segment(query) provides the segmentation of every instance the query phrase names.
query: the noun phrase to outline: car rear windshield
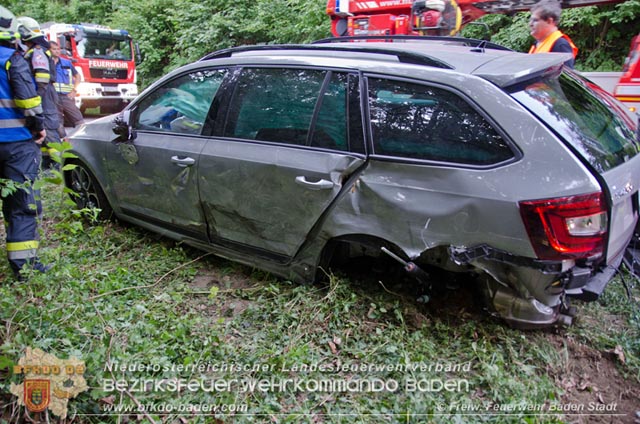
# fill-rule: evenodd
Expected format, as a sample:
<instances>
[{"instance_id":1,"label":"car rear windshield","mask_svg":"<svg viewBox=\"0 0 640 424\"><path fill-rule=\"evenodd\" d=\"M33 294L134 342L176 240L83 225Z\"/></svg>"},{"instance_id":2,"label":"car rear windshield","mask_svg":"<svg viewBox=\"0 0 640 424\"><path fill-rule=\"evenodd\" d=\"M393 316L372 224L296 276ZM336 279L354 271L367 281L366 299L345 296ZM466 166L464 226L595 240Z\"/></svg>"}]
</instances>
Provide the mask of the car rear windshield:
<instances>
[{"instance_id":1,"label":"car rear windshield","mask_svg":"<svg viewBox=\"0 0 640 424\"><path fill-rule=\"evenodd\" d=\"M520 88L511 95L536 115L565 140L587 161L599 172L607 171L629 160L639 152L635 124L612 97L598 87L572 73L563 72L561 75L549 76Z\"/></svg>"}]
</instances>

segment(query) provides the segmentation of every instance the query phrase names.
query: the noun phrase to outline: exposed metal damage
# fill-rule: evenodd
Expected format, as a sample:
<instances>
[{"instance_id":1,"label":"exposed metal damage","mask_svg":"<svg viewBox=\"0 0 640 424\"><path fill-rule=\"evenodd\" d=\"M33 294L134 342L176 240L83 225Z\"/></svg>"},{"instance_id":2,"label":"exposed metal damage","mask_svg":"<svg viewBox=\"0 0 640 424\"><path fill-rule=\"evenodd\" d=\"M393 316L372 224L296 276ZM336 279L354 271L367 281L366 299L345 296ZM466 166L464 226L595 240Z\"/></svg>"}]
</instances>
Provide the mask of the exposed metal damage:
<instances>
[{"instance_id":1,"label":"exposed metal damage","mask_svg":"<svg viewBox=\"0 0 640 424\"><path fill-rule=\"evenodd\" d=\"M371 255L403 270L428 289L440 271L472 275L482 286L490 309L512 325L529 328L571 323L570 298L594 300L601 294L616 271L638 221L639 154L633 137L636 129L600 100L578 76L562 70L562 60L554 55L526 55L490 48L470 52L467 44L408 41L401 43L327 43L320 46L249 46L216 54L177 70L151 86L114 121L114 138L108 118L83 126L72 138L78 166L97 183L94 197L121 218L192 245L299 282L313 282L332 261ZM69 186L78 186L73 173L67 173ZM434 61L452 65L442 69L428 64Z\"/></svg>"}]
</instances>

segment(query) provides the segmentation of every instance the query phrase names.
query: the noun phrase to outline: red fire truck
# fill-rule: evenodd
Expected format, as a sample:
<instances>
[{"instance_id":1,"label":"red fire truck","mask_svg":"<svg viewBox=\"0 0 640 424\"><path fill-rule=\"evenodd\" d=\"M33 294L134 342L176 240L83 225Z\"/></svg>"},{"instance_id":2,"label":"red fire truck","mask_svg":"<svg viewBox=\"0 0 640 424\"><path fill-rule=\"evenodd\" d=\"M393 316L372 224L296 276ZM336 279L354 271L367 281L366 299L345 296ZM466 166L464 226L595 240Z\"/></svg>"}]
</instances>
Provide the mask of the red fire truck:
<instances>
[{"instance_id":1,"label":"red fire truck","mask_svg":"<svg viewBox=\"0 0 640 424\"><path fill-rule=\"evenodd\" d=\"M631 111L640 112L640 34L632 39L630 51L623 68L622 75L614 90L614 94L617 99L630 106Z\"/></svg>"},{"instance_id":2,"label":"red fire truck","mask_svg":"<svg viewBox=\"0 0 640 424\"><path fill-rule=\"evenodd\" d=\"M529 10L538 0L328 0L326 11L332 22L332 32L334 36L365 36L410 35L452 36L457 34L464 25L473 21L486 14L499 13L510 13ZM629 55L625 62L622 75L612 94L622 101L634 112L640 111L640 34L633 39ZM619 3L624 0L563 0L562 7L578 7L591 5Z\"/></svg>"},{"instance_id":3,"label":"red fire truck","mask_svg":"<svg viewBox=\"0 0 640 424\"><path fill-rule=\"evenodd\" d=\"M106 113L117 112L138 95L136 68L136 62L140 61L139 48L127 31L90 24L66 24L55 23L42 25L42 30L47 34L49 39L57 41L61 47L63 56L71 60L81 77L81 82L77 91L76 103L83 112L88 108L100 107L100 113Z\"/></svg>"},{"instance_id":4,"label":"red fire truck","mask_svg":"<svg viewBox=\"0 0 640 424\"><path fill-rule=\"evenodd\" d=\"M486 14L509 13L529 10L538 0L328 0L326 10L332 21L332 32L334 36L379 35L455 35L464 25L477 19ZM620 3L625 0L563 0L562 7L579 7L591 5Z\"/></svg>"}]
</instances>

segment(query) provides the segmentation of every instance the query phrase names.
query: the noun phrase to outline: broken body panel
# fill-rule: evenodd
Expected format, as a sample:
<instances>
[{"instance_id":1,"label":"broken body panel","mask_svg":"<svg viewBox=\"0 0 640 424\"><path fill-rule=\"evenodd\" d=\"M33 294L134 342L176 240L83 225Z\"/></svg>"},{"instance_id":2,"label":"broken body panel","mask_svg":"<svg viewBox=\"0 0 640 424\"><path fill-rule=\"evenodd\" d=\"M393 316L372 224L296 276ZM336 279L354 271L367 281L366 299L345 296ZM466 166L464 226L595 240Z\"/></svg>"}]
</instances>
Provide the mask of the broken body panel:
<instances>
[{"instance_id":1,"label":"broken body panel","mask_svg":"<svg viewBox=\"0 0 640 424\"><path fill-rule=\"evenodd\" d=\"M302 52L285 59L281 53L262 59L255 57L223 59L188 66L165 78L209 68L276 66L355 73L358 83L356 89L362 99L364 154L321 148L307 148L254 141L241 141L216 134L217 123L211 124L212 134L191 136L161 135L139 131L135 139L123 142L137 151L138 160L133 163L120 147L123 140L114 141L109 118L85 126L73 136L74 151L101 183L107 198L119 217L234 260L301 281L313 281L332 241L366 242L379 250L382 246L405 260L449 270L488 275L485 289L499 315L520 326L546 326L558 321L565 293L581 296L592 281L591 293L598 295L612 276L601 273L607 267L617 267L637 221L637 186L640 179L640 159L636 156L602 173L595 172L570 146L560 142L553 129L496 84L520 83L521 74L534 75L537 69L520 70L509 77L509 69L518 69L518 61L529 56L508 52L486 52L485 66L473 66L481 77L448 70L400 63L372 56L371 60L352 61L341 57L322 58ZM496 163L468 165L385 155L376 151L368 85L378 77L400 82L438 87L462 98L497 130L511 156ZM607 252L594 258L539 260L518 206L521 201L583 195L603 191L609 196ZM215 101L209 116L224 122L227 117L214 109L227 110ZM235 86L233 77L226 79L220 96L229 98L226 88ZM557 55L549 55L547 64L562 63ZM441 59L455 55L455 51L444 51ZM138 100L128 109L134 111L142 100ZM152 93L161 81L147 90Z\"/></svg>"}]
</instances>

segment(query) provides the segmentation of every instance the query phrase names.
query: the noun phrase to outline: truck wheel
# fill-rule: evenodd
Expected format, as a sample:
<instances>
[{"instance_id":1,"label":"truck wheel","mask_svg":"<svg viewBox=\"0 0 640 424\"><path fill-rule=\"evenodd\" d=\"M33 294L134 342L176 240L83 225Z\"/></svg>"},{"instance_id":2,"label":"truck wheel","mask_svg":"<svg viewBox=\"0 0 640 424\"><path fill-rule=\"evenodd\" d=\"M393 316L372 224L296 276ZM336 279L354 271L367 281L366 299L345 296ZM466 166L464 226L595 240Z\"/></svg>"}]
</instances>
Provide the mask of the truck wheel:
<instances>
[{"instance_id":1,"label":"truck wheel","mask_svg":"<svg viewBox=\"0 0 640 424\"><path fill-rule=\"evenodd\" d=\"M74 193L71 194L72 200L75 202L78 209L100 210L97 215L97 220L107 220L111 219L113 215L113 211L102 189L91 172L87 169L85 165L79 162L75 162L76 167L66 173L66 181L67 185Z\"/></svg>"}]
</instances>

